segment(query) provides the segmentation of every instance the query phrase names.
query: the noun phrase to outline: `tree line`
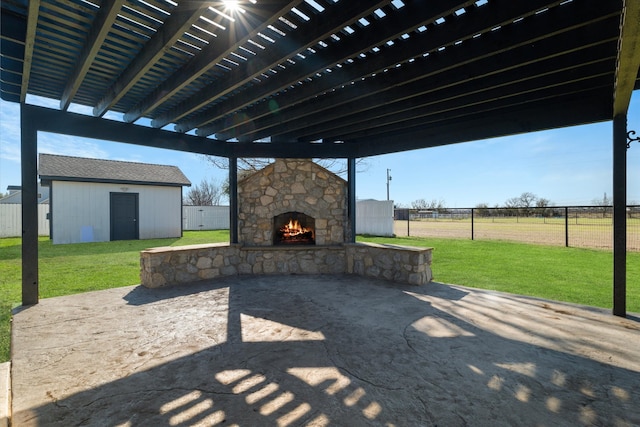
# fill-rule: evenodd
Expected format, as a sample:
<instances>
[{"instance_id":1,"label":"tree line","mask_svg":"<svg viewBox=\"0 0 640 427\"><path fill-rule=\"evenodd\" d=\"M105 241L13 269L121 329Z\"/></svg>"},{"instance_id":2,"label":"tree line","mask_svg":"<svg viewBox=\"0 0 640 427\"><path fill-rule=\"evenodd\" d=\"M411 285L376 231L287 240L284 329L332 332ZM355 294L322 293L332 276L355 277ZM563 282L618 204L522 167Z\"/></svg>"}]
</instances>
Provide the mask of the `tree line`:
<instances>
[{"instance_id":1,"label":"tree line","mask_svg":"<svg viewBox=\"0 0 640 427\"><path fill-rule=\"evenodd\" d=\"M540 197L533 193L529 192L523 192L520 196L508 198L503 205L496 205L491 207L486 203L478 203L474 208L475 215L482 216L493 216L497 215L506 216L541 216L545 217L560 216L564 215L562 208L556 207L546 198ZM411 208L417 210L436 212L440 214L450 213L452 209L446 207L445 201L436 199L429 200L423 199L417 199L411 203ZM605 216L611 213L612 200L604 193L604 198L597 198L592 200L592 206L584 208L590 212L597 213Z\"/></svg>"}]
</instances>

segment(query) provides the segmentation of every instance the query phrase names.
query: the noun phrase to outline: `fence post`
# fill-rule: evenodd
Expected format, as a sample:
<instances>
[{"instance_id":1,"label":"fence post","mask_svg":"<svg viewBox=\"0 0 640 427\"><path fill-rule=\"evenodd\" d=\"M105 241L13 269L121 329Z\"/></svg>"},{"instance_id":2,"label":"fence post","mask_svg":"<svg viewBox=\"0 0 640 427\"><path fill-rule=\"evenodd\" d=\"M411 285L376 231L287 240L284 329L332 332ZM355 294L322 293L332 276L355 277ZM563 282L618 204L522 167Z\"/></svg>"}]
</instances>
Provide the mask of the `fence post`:
<instances>
[{"instance_id":1,"label":"fence post","mask_svg":"<svg viewBox=\"0 0 640 427\"><path fill-rule=\"evenodd\" d=\"M471 208L471 240L474 240L474 208Z\"/></svg>"},{"instance_id":2,"label":"fence post","mask_svg":"<svg viewBox=\"0 0 640 427\"><path fill-rule=\"evenodd\" d=\"M569 234L568 227L569 223L568 214L568 207L566 207L564 208L565 214L565 247L569 247Z\"/></svg>"},{"instance_id":3,"label":"fence post","mask_svg":"<svg viewBox=\"0 0 640 427\"><path fill-rule=\"evenodd\" d=\"M411 236L410 235L410 220L411 210L409 209L406 211L408 212L407 219L407 237Z\"/></svg>"}]
</instances>

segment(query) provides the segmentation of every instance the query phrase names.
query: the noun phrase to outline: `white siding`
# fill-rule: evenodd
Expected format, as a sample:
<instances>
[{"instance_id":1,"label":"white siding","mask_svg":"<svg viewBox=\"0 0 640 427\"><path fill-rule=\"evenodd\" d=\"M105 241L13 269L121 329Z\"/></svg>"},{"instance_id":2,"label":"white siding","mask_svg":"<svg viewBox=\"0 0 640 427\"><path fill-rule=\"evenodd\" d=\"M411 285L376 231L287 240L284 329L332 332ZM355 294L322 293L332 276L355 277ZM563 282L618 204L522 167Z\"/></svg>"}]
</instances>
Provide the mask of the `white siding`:
<instances>
[{"instance_id":1,"label":"white siding","mask_svg":"<svg viewBox=\"0 0 640 427\"><path fill-rule=\"evenodd\" d=\"M140 186L139 197L139 210L140 214L139 227L140 239L145 239L171 237L180 237L182 233L182 212L181 187ZM133 192L131 188L128 192Z\"/></svg>"},{"instance_id":2,"label":"white siding","mask_svg":"<svg viewBox=\"0 0 640 427\"><path fill-rule=\"evenodd\" d=\"M380 236L391 236L394 234L393 207L393 201L360 200L356 202L356 234L366 234Z\"/></svg>"},{"instance_id":3,"label":"white siding","mask_svg":"<svg viewBox=\"0 0 640 427\"><path fill-rule=\"evenodd\" d=\"M230 208L227 206L183 206L183 230L208 230L229 229L230 225Z\"/></svg>"},{"instance_id":4,"label":"white siding","mask_svg":"<svg viewBox=\"0 0 640 427\"><path fill-rule=\"evenodd\" d=\"M181 237L181 187L162 187L126 184L86 183L54 181L52 185L51 203L52 207L53 243L55 244L91 241L97 242L110 240L110 192L125 192L131 194L138 194L139 208L139 239L174 237Z\"/></svg>"},{"instance_id":5,"label":"white siding","mask_svg":"<svg viewBox=\"0 0 640 427\"><path fill-rule=\"evenodd\" d=\"M7 237L20 237L22 234L22 204L0 204L0 238ZM38 204L38 234L42 236L49 236L49 222L46 217L49 211L49 204Z\"/></svg>"}]
</instances>

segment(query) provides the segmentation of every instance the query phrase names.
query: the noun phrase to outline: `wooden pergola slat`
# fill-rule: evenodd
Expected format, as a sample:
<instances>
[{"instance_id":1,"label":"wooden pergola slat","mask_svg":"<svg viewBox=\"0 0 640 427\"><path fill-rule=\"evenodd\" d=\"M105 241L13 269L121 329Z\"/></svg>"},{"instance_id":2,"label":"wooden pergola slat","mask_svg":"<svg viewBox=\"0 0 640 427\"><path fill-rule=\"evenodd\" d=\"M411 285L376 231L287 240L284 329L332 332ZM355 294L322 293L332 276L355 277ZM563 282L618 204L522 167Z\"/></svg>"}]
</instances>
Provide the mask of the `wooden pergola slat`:
<instances>
[{"instance_id":1,"label":"wooden pergola slat","mask_svg":"<svg viewBox=\"0 0 640 427\"><path fill-rule=\"evenodd\" d=\"M92 25L91 30L74 67L68 78L66 86L62 94L60 102L60 109L65 110L67 109L93 63L102 45L125 0L104 0Z\"/></svg>"}]
</instances>

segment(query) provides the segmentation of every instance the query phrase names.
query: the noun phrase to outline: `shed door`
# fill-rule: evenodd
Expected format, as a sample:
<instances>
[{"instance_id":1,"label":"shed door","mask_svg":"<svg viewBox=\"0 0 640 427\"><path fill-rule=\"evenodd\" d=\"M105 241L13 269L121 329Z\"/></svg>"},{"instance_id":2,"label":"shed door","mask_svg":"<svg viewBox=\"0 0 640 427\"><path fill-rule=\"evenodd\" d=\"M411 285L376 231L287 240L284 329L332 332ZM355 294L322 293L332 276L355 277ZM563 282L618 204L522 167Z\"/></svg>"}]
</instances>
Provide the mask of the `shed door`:
<instances>
[{"instance_id":1,"label":"shed door","mask_svg":"<svg viewBox=\"0 0 640 427\"><path fill-rule=\"evenodd\" d=\"M110 193L110 225L111 231L110 236L110 240L134 240L139 238L138 217L138 193Z\"/></svg>"}]
</instances>

